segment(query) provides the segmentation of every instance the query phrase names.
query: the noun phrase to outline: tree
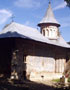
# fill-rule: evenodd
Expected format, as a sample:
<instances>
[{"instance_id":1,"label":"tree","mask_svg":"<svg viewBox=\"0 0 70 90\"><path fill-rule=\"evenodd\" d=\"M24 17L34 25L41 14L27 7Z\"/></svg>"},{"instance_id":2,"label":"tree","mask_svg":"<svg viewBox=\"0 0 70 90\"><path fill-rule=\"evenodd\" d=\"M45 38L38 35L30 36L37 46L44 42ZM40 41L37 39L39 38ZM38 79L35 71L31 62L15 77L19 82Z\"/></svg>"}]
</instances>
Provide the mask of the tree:
<instances>
[{"instance_id":1,"label":"tree","mask_svg":"<svg viewBox=\"0 0 70 90\"><path fill-rule=\"evenodd\" d=\"M64 0L67 4L68 7L70 7L70 0Z\"/></svg>"},{"instance_id":2,"label":"tree","mask_svg":"<svg viewBox=\"0 0 70 90\"><path fill-rule=\"evenodd\" d=\"M64 72L65 77L69 78L70 76L70 59L66 64L66 66Z\"/></svg>"}]
</instances>

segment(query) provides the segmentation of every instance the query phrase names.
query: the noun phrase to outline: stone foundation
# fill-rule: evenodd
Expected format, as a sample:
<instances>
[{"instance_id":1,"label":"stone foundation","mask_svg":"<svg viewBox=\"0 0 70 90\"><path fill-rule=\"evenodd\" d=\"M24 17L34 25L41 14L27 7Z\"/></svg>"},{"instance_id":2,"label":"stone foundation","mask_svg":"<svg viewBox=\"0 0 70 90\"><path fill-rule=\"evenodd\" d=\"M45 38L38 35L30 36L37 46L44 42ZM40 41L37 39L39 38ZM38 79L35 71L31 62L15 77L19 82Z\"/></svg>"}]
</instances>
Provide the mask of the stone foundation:
<instances>
[{"instance_id":1,"label":"stone foundation","mask_svg":"<svg viewBox=\"0 0 70 90\"><path fill-rule=\"evenodd\" d=\"M41 72L40 73L36 72L32 72L30 75L30 80L32 81L36 81L41 80L39 81L44 80L49 80L58 79L62 77L62 73L53 73Z\"/></svg>"}]
</instances>

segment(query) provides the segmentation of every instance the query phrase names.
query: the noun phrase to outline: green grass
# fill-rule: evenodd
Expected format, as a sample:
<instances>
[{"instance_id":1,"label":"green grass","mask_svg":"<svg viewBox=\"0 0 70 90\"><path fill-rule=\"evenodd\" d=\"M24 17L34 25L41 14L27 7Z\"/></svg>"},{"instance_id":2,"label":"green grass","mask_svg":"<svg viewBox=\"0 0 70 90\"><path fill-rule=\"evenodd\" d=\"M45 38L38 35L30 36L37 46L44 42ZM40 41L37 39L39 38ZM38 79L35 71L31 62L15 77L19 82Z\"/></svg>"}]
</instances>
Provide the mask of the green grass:
<instances>
[{"instance_id":1,"label":"green grass","mask_svg":"<svg viewBox=\"0 0 70 90\"><path fill-rule=\"evenodd\" d=\"M60 82L60 79L54 79L51 81L56 82Z\"/></svg>"}]
</instances>

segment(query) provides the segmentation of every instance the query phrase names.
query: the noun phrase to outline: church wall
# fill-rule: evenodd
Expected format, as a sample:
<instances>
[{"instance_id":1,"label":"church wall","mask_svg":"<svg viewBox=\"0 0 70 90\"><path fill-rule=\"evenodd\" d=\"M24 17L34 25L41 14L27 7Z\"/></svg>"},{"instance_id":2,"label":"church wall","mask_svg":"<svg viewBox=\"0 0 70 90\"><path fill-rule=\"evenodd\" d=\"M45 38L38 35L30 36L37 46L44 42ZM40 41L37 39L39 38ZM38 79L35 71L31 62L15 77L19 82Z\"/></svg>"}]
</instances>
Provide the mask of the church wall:
<instances>
[{"instance_id":1,"label":"church wall","mask_svg":"<svg viewBox=\"0 0 70 90\"><path fill-rule=\"evenodd\" d=\"M65 57L65 53L66 53L64 48L60 48L55 46L50 45L46 44L48 45L40 43L32 41L26 40L28 41L24 40L20 40L20 39L16 42L18 43L23 42L21 44L21 48L19 43L17 46L18 49L19 47L20 51L20 52L24 52L20 55L22 55L20 58L22 57L23 60L24 57L22 56L26 56L25 61L24 63L24 61L20 59L22 62L22 67L23 65L22 70L23 72L24 70L24 65L25 67L26 75L29 79L29 77L33 77L37 75L40 77L44 75L46 76L45 72L46 73L56 73L54 72L58 73L62 73L64 70L66 58Z\"/></svg>"},{"instance_id":2,"label":"church wall","mask_svg":"<svg viewBox=\"0 0 70 90\"><path fill-rule=\"evenodd\" d=\"M55 60L56 65L55 68L56 66L55 72L58 73L63 73L65 68L66 62L66 56L67 54L66 49L59 47L61 48L56 49L56 54L55 58L56 62ZM57 51L58 51L58 52L57 53Z\"/></svg>"},{"instance_id":3,"label":"church wall","mask_svg":"<svg viewBox=\"0 0 70 90\"><path fill-rule=\"evenodd\" d=\"M50 78L48 73L62 73L64 70L65 65L66 61L66 49L57 47L52 45L40 43L41 42L37 42L30 40L26 40L18 38L12 39L13 38L6 40L5 42L8 42L7 45L8 45L12 44L11 45L10 50L11 48L11 56L10 60L9 60L11 64L10 69L11 67L10 71L11 69L11 76L12 80L14 77L13 77L14 75L16 79L21 79L21 76L23 79L27 78L29 79L34 77L42 79L43 77L45 78L49 77ZM3 46L1 44L2 48L4 46L4 39L3 41ZM8 47L9 46L5 46L5 48L8 48L9 51L9 48ZM1 55L2 53L2 49L1 50ZM11 43L9 44L9 40ZM2 59L0 56L0 60ZM7 58L7 55L6 56Z\"/></svg>"}]
</instances>

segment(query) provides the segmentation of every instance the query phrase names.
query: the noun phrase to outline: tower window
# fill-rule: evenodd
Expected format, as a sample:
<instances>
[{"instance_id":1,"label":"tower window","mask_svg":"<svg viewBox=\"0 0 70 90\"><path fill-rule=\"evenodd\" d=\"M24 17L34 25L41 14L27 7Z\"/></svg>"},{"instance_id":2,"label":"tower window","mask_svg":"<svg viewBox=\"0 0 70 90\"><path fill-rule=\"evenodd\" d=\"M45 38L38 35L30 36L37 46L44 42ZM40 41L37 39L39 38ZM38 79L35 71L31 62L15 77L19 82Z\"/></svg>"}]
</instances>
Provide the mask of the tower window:
<instances>
[{"instance_id":1,"label":"tower window","mask_svg":"<svg viewBox=\"0 0 70 90\"><path fill-rule=\"evenodd\" d=\"M23 62L26 62L26 55L23 55Z\"/></svg>"},{"instance_id":2,"label":"tower window","mask_svg":"<svg viewBox=\"0 0 70 90\"><path fill-rule=\"evenodd\" d=\"M43 30L43 34L45 37L45 30Z\"/></svg>"},{"instance_id":3,"label":"tower window","mask_svg":"<svg viewBox=\"0 0 70 90\"><path fill-rule=\"evenodd\" d=\"M52 36L52 29L50 29L50 36Z\"/></svg>"},{"instance_id":4,"label":"tower window","mask_svg":"<svg viewBox=\"0 0 70 90\"><path fill-rule=\"evenodd\" d=\"M49 36L49 32L48 29L46 30L47 36Z\"/></svg>"}]
</instances>

